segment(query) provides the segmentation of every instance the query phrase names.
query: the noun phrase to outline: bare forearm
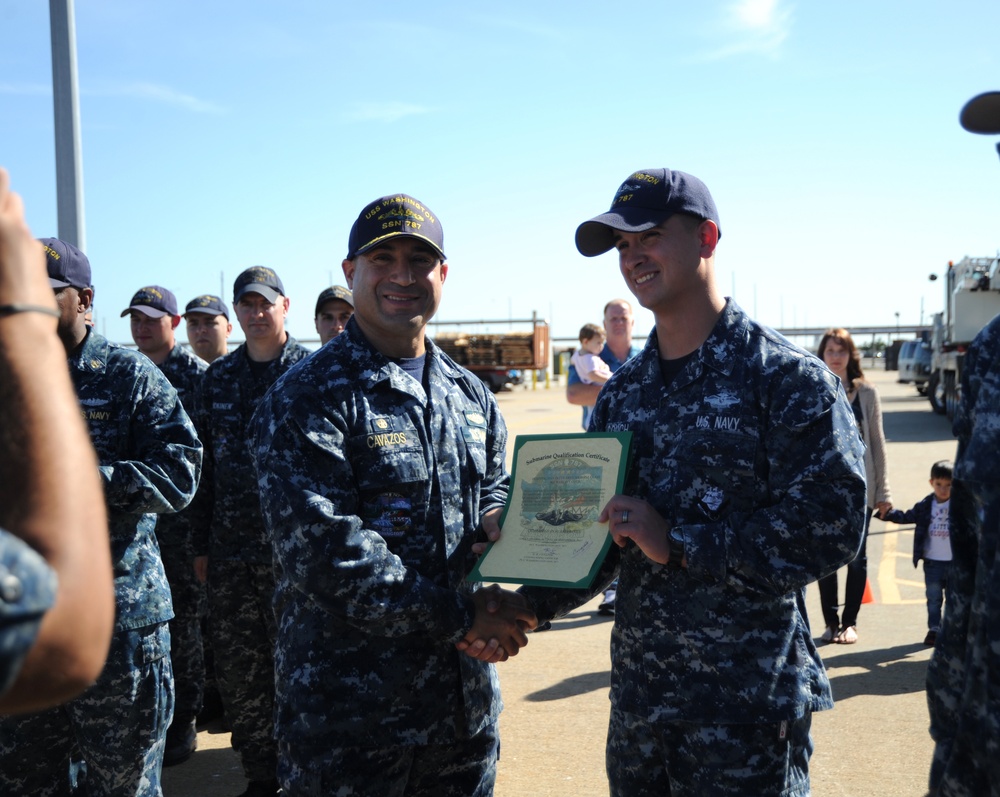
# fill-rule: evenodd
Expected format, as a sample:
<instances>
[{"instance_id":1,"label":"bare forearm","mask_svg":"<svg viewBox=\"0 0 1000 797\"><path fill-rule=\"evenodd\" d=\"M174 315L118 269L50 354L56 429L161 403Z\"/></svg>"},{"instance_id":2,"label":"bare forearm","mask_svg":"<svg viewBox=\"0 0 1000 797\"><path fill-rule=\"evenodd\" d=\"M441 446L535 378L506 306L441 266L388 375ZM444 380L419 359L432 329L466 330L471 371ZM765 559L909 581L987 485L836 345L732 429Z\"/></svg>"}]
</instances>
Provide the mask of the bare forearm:
<instances>
[{"instance_id":1,"label":"bare forearm","mask_svg":"<svg viewBox=\"0 0 1000 797\"><path fill-rule=\"evenodd\" d=\"M96 461L68 374L64 348L56 333L56 320L47 313L57 308L46 275L41 249L24 224L19 197L7 190L7 174L0 168L0 304L9 309L0 315L0 414L5 419L0 430L0 480L10 498L0 504L0 526L24 540L46 559L59 578L55 604L44 616L35 645L31 649L13 686L0 699L0 711L25 711L53 705L78 693L101 672L115 616L107 523ZM10 306L31 310L10 312Z\"/></svg>"},{"instance_id":2,"label":"bare forearm","mask_svg":"<svg viewBox=\"0 0 1000 797\"><path fill-rule=\"evenodd\" d=\"M580 382L567 385L566 395L568 403L579 406L593 406L596 402L601 386L599 385L591 385Z\"/></svg>"}]
</instances>

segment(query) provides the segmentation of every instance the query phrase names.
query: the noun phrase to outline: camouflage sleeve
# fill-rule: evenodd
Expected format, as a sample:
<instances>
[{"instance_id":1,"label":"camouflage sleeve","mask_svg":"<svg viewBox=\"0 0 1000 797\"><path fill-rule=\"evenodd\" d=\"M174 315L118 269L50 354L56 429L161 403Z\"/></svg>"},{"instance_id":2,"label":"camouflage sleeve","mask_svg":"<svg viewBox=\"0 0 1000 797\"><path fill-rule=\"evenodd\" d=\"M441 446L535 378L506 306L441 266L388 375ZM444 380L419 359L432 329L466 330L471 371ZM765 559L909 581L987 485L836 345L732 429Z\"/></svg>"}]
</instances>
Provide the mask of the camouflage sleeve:
<instances>
[{"instance_id":1,"label":"camouflage sleeve","mask_svg":"<svg viewBox=\"0 0 1000 797\"><path fill-rule=\"evenodd\" d=\"M197 394L192 417L199 438L203 445L203 464L196 494L192 501L191 511L197 516L192 524L191 548L195 556L209 555L210 533L214 510L214 453L210 405L214 372L210 369L203 377Z\"/></svg>"},{"instance_id":2,"label":"camouflage sleeve","mask_svg":"<svg viewBox=\"0 0 1000 797\"><path fill-rule=\"evenodd\" d=\"M509 477L506 466L507 429L493 394L488 394L490 410L487 443L487 470L480 489L480 504L479 521L488 512L498 508L502 509L506 502L509 489Z\"/></svg>"},{"instance_id":3,"label":"camouflage sleeve","mask_svg":"<svg viewBox=\"0 0 1000 797\"><path fill-rule=\"evenodd\" d=\"M866 521L866 491L862 444L850 406L843 395L832 391L811 373L799 371L781 377L773 375L763 439L763 463L757 462L757 478L766 492L749 511L735 511L718 524L694 524L677 526L685 540L690 576L707 583L731 579L737 587L779 596L797 590L851 561L860 547Z\"/></svg>"},{"instance_id":4,"label":"camouflage sleeve","mask_svg":"<svg viewBox=\"0 0 1000 797\"><path fill-rule=\"evenodd\" d=\"M45 612L53 605L56 595L56 574L39 554L20 539L0 529L0 693L4 692L14 681L29 650L35 641Z\"/></svg>"},{"instance_id":5,"label":"camouflage sleeve","mask_svg":"<svg viewBox=\"0 0 1000 797\"><path fill-rule=\"evenodd\" d=\"M474 613L471 601L455 590L431 582L392 553L379 533L363 526L355 474L346 452L347 422L324 406L320 398L309 392L287 387L279 395L273 392L265 398L251 423L261 492L261 508L271 540L279 582L289 584L339 621L365 633L385 637L418 634L456 642L471 626Z\"/></svg>"},{"instance_id":6,"label":"camouflage sleeve","mask_svg":"<svg viewBox=\"0 0 1000 797\"><path fill-rule=\"evenodd\" d=\"M1000 466L1000 327L1000 315L981 330L969 348L963 366L961 395L952 429L958 440L949 511L950 539L953 557L948 575L946 609L938 642L927 668L927 691L931 735L937 744L935 758L949 751L966 718L979 714L970 724L984 724L981 713L990 713L996 700L981 697L990 691L984 687L998 643L985 637L997 626L985 613L996 603L997 583L994 554L1000 521L1000 480L996 477Z\"/></svg>"},{"instance_id":7,"label":"camouflage sleeve","mask_svg":"<svg viewBox=\"0 0 1000 797\"><path fill-rule=\"evenodd\" d=\"M586 589L569 589L534 586L525 586L516 590L528 599L540 623L557 618L582 605L606 589L618 574L621 548L612 544L591 586Z\"/></svg>"},{"instance_id":8,"label":"camouflage sleeve","mask_svg":"<svg viewBox=\"0 0 1000 797\"><path fill-rule=\"evenodd\" d=\"M176 392L159 370L151 366L135 375L132 415L129 426L131 459L116 461L100 467L109 508L128 513L164 513L180 511L191 501L197 487L202 463L202 447L190 419L178 400Z\"/></svg>"}]
</instances>

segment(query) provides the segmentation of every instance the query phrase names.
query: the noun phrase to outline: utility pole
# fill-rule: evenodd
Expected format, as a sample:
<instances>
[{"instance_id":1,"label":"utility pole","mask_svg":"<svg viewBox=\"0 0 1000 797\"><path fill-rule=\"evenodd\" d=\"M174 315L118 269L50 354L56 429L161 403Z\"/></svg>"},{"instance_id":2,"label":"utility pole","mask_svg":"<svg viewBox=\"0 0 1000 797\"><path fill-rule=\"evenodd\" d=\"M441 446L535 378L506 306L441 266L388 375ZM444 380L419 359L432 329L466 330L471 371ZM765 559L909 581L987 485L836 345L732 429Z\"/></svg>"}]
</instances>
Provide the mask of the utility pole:
<instances>
[{"instance_id":1,"label":"utility pole","mask_svg":"<svg viewBox=\"0 0 1000 797\"><path fill-rule=\"evenodd\" d=\"M86 252L79 106L78 102L77 65L73 0L49 0L55 139L58 237Z\"/></svg>"}]
</instances>

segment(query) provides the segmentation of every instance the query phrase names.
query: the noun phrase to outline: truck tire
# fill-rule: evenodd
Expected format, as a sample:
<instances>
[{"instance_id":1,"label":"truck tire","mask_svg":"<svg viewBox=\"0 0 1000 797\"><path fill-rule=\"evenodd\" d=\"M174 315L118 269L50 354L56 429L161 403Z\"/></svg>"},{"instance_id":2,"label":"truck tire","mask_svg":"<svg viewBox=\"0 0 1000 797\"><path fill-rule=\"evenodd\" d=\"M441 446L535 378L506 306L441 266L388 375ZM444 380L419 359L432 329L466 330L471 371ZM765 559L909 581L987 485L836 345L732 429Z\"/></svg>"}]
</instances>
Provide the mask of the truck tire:
<instances>
[{"instance_id":1,"label":"truck tire","mask_svg":"<svg viewBox=\"0 0 1000 797\"><path fill-rule=\"evenodd\" d=\"M944 391L944 386L941 381L939 372L934 372L931 375L927 384L926 394L932 407L933 412L939 415L945 415L946 409Z\"/></svg>"},{"instance_id":2,"label":"truck tire","mask_svg":"<svg viewBox=\"0 0 1000 797\"><path fill-rule=\"evenodd\" d=\"M946 414L950 422L954 420L959 398L957 381L955 372L948 370L945 374L945 394Z\"/></svg>"}]
</instances>

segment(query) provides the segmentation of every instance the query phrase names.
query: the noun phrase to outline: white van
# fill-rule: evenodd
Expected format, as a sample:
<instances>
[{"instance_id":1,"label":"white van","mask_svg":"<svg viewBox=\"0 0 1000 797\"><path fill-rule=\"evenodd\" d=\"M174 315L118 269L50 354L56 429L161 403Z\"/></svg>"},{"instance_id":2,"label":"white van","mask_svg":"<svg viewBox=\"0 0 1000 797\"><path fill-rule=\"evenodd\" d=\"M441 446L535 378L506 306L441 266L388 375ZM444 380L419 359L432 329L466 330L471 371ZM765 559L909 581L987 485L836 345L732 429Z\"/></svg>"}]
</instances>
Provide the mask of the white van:
<instances>
[{"instance_id":1,"label":"white van","mask_svg":"<svg viewBox=\"0 0 1000 797\"><path fill-rule=\"evenodd\" d=\"M920 339L905 341L900 348L898 356L898 377L897 382L907 384L913 383L920 394L925 394L931 369L931 347L925 342Z\"/></svg>"}]
</instances>

